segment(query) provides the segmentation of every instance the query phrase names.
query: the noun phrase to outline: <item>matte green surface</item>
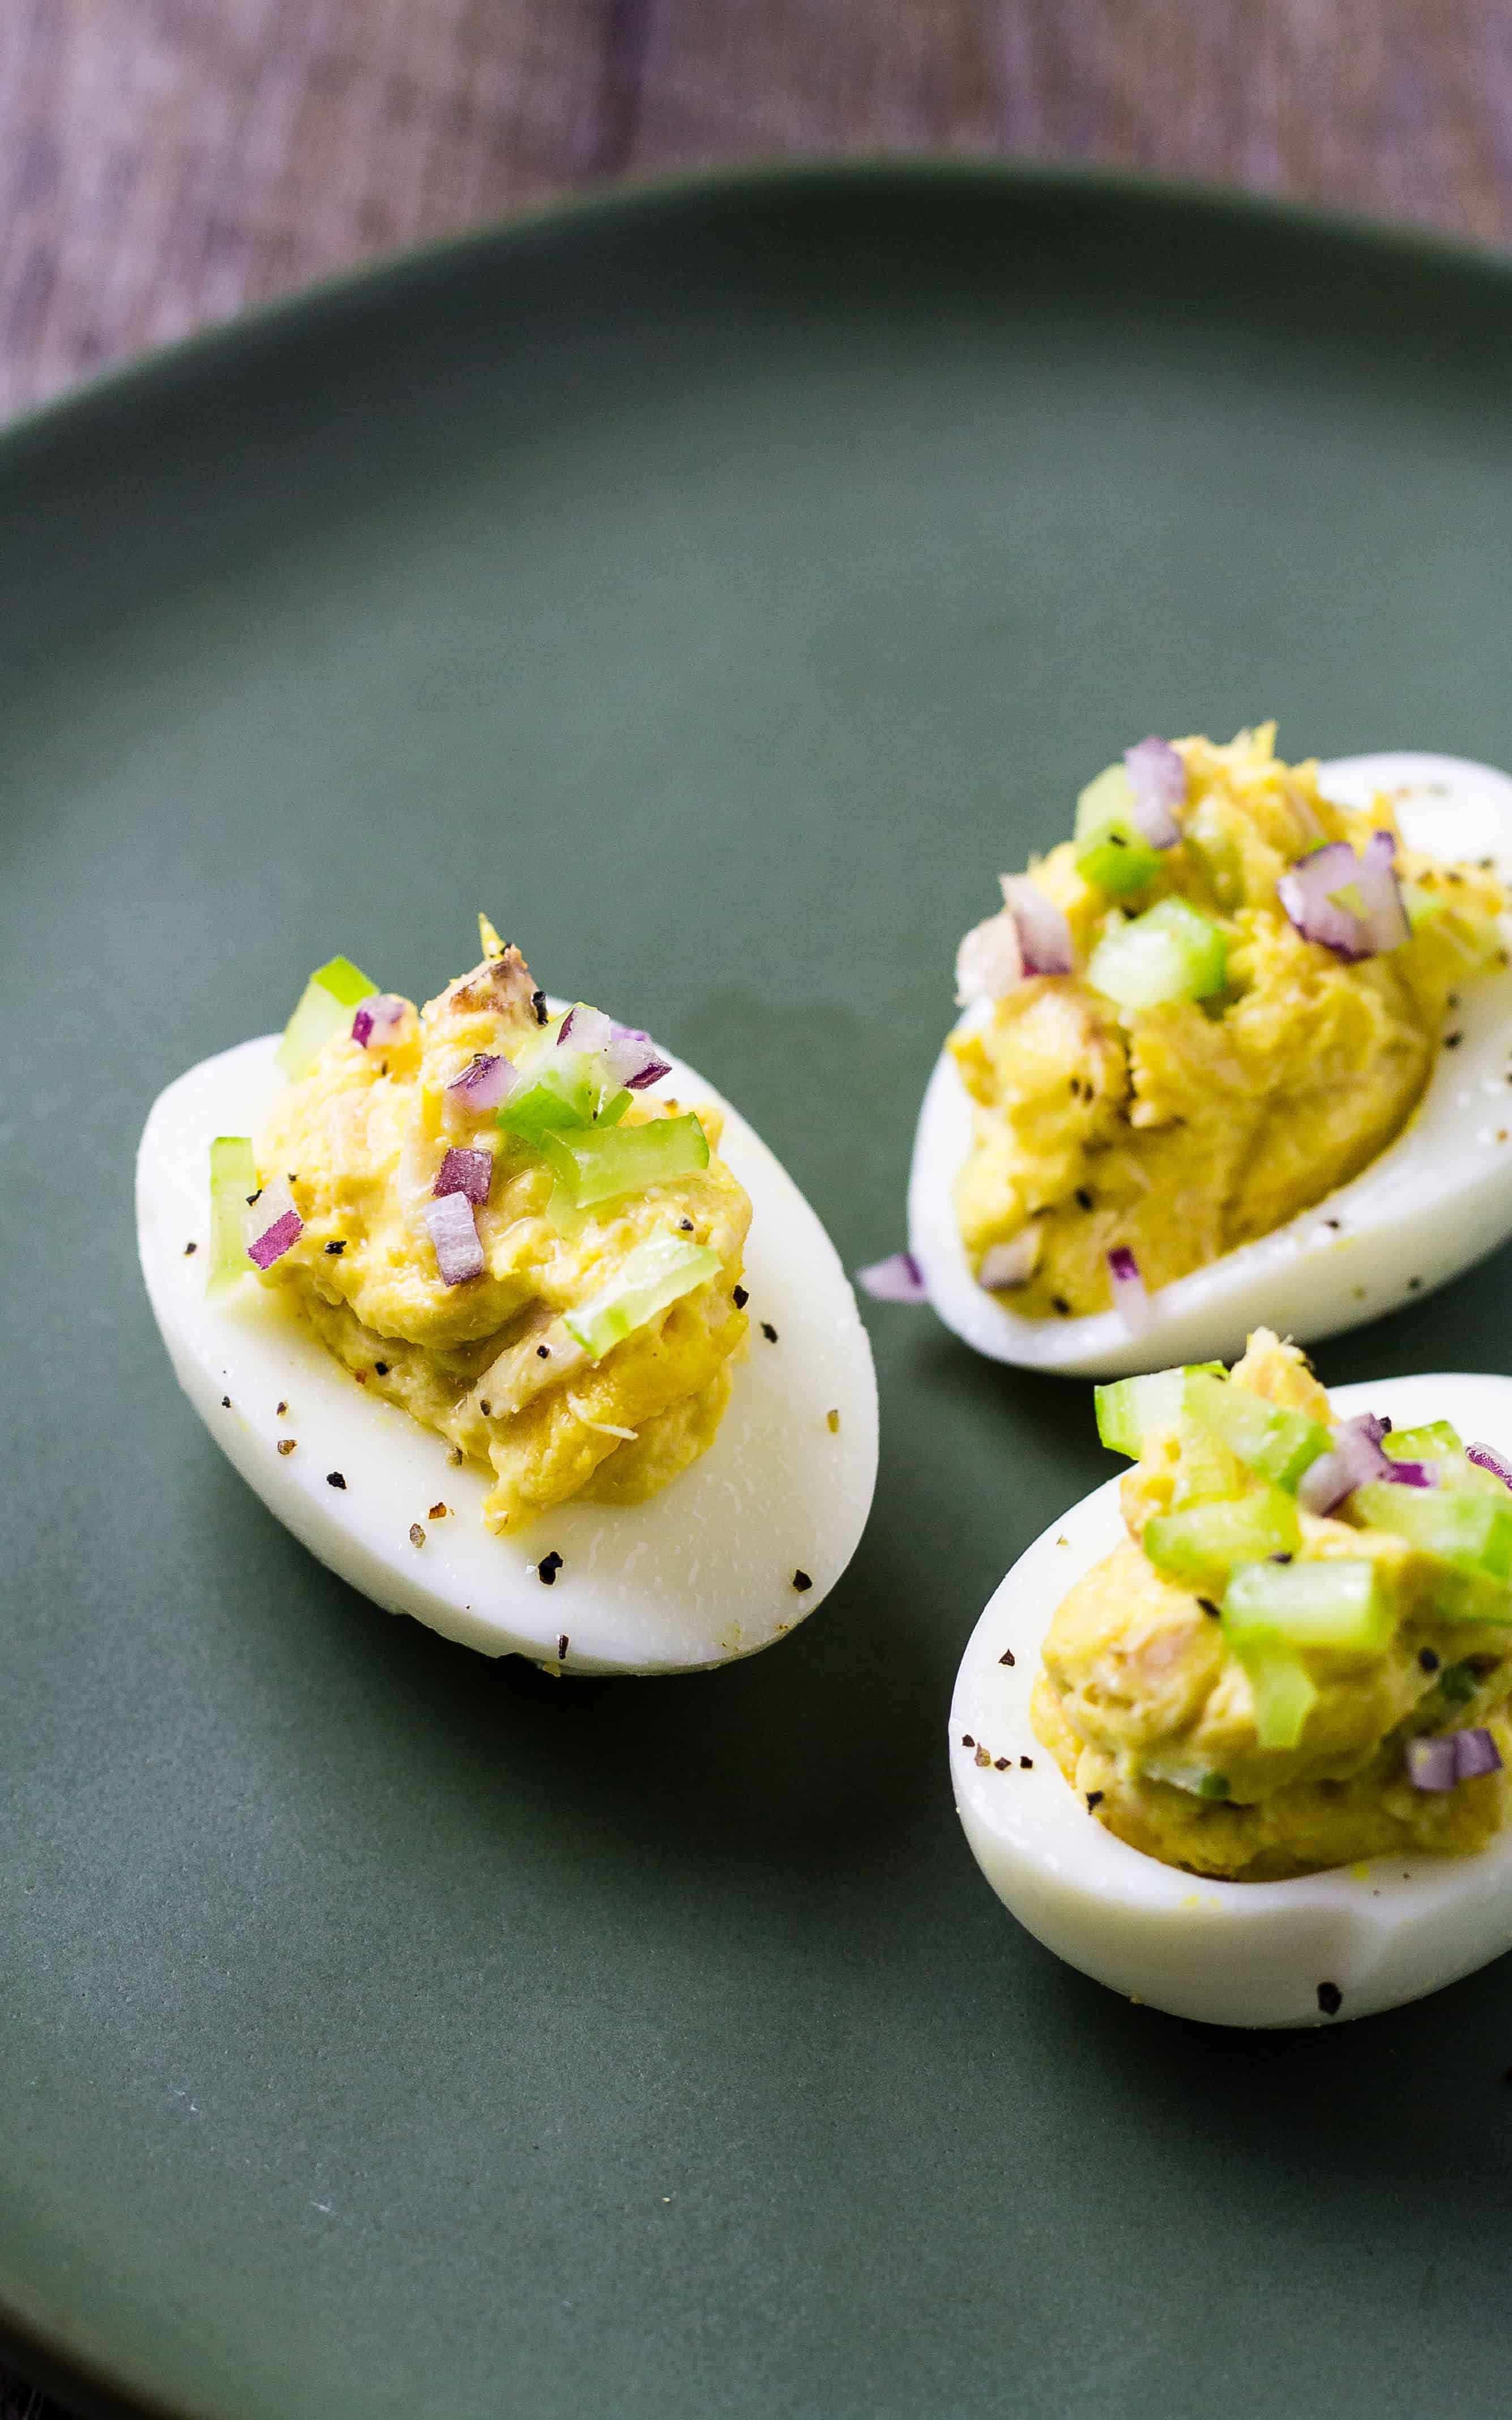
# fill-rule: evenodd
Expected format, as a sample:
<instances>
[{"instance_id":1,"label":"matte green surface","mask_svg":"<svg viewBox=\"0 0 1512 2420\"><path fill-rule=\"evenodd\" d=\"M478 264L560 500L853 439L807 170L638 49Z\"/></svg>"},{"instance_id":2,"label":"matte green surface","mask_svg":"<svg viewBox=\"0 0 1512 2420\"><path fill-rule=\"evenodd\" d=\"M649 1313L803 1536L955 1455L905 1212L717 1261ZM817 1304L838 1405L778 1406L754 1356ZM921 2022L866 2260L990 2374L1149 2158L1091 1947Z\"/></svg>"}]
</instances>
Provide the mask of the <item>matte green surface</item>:
<instances>
[{"instance_id":1,"label":"matte green surface","mask_svg":"<svg viewBox=\"0 0 1512 2420\"><path fill-rule=\"evenodd\" d=\"M423 994L467 961L480 905L525 943L542 982L645 1022L739 1100L809 1191L852 1265L897 1243L914 1107L949 1014L950 953L1004 867L1068 829L1075 790L1131 737L1279 714L1288 752L1425 746L1512 764L1512 286L1500 267L1295 217L1105 185L930 168L761 178L640 196L420 259L168 359L13 434L0 449L6 1382L0 1877L0 2301L22 2325L175 2411L251 2420L701 2415L1341 2415L1504 2411L1512 2015L1505 1967L1358 2029L1246 2039L1131 2009L1041 1953L999 1910L957 1834L942 1749L954 1664L986 1593L1038 1528L1105 1474L1086 1388L978 1363L920 1312L874 1311L886 1435L877 1512L849 1581L791 1643L713 1679L560 1685L382 1618L312 1563L239 1483L176 1391L135 1274L130 1165L147 1102L183 1064L283 1018L311 967L342 949L393 987ZM1426 1367L1506 1368L1507 1253L1420 1309L1324 1348L1331 1381Z\"/></svg>"}]
</instances>

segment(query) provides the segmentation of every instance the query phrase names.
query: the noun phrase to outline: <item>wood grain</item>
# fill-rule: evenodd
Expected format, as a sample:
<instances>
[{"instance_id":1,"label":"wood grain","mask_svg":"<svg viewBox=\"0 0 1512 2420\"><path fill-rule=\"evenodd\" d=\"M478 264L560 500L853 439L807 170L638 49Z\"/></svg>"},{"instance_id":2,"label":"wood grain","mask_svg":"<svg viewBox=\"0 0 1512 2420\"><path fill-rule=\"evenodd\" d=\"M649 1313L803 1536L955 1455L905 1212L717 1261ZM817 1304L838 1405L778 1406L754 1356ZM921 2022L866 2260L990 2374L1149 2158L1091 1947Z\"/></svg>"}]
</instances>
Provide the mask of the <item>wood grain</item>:
<instances>
[{"instance_id":1,"label":"wood grain","mask_svg":"<svg viewBox=\"0 0 1512 2420\"><path fill-rule=\"evenodd\" d=\"M1003 151L1102 160L1342 202L1499 241L1512 236L1512 14L1494 0L4 0L0 27L0 411L37 401L88 370L364 257L590 181L716 157L895 149Z\"/></svg>"},{"instance_id":2,"label":"wood grain","mask_svg":"<svg viewBox=\"0 0 1512 2420\"><path fill-rule=\"evenodd\" d=\"M397 245L483 220L572 187L678 163L737 156L924 149L1032 154L1103 161L1343 203L1499 242L1512 239L1512 13L1493 0L4 0L0 8L0 412L37 402L94 368ZM57 2410L0 2368L0 2420L61 2420Z\"/></svg>"}]
</instances>

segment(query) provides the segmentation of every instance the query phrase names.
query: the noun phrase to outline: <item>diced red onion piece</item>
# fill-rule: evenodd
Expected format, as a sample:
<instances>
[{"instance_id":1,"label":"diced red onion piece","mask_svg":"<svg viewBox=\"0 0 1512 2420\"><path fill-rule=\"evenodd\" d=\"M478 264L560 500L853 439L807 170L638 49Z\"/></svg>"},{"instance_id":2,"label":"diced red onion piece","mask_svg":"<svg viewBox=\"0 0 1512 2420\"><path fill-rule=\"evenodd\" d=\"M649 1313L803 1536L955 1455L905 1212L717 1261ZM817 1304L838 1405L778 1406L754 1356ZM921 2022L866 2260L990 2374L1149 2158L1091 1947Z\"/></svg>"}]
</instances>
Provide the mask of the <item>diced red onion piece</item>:
<instances>
[{"instance_id":1,"label":"diced red onion piece","mask_svg":"<svg viewBox=\"0 0 1512 2420\"><path fill-rule=\"evenodd\" d=\"M1406 1758L1409 1779L1416 1789L1426 1792L1445 1792L1454 1788L1458 1780L1456 1734L1450 1733L1412 1739L1407 1744Z\"/></svg>"},{"instance_id":2,"label":"diced red onion piece","mask_svg":"<svg viewBox=\"0 0 1512 2420\"><path fill-rule=\"evenodd\" d=\"M1007 908L972 928L962 939L957 954L955 973L957 1005L964 1006L1001 999L1013 990L1024 977L1024 955L1016 916Z\"/></svg>"},{"instance_id":3,"label":"diced red onion piece","mask_svg":"<svg viewBox=\"0 0 1512 2420\"><path fill-rule=\"evenodd\" d=\"M1287 915L1304 938L1329 948L1347 961L1355 962L1372 955L1376 948L1362 919L1337 902L1332 894L1359 880L1361 863L1348 844L1336 841L1312 851L1277 880L1277 892Z\"/></svg>"},{"instance_id":4,"label":"diced red onion piece","mask_svg":"<svg viewBox=\"0 0 1512 2420\"><path fill-rule=\"evenodd\" d=\"M1119 1313L1132 1333L1139 1333L1148 1327L1152 1317L1152 1307L1134 1252L1128 1247L1116 1247L1106 1254L1115 1310Z\"/></svg>"},{"instance_id":5,"label":"diced red onion piece","mask_svg":"<svg viewBox=\"0 0 1512 2420\"><path fill-rule=\"evenodd\" d=\"M1430 1488L1437 1484L1436 1475L1430 1466L1419 1462L1386 1459L1389 1467L1382 1475L1394 1483L1417 1488Z\"/></svg>"},{"instance_id":6,"label":"diced red onion piece","mask_svg":"<svg viewBox=\"0 0 1512 2420\"><path fill-rule=\"evenodd\" d=\"M1124 762L1134 791L1133 820L1149 844L1158 849L1168 848L1180 839L1180 832L1172 811L1186 800L1189 781L1183 760L1166 740L1152 735L1124 752Z\"/></svg>"},{"instance_id":7,"label":"diced red onion piece","mask_svg":"<svg viewBox=\"0 0 1512 2420\"><path fill-rule=\"evenodd\" d=\"M1396 842L1391 831L1375 830L1358 857L1355 883L1364 907L1364 923L1374 950L1381 954L1395 949L1410 938L1410 927L1394 867Z\"/></svg>"},{"instance_id":8,"label":"diced red onion piece","mask_svg":"<svg viewBox=\"0 0 1512 2420\"><path fill-rule=\"evenodd\" d=\"M247 1255L259 1269L266 1270L297 1242L304 1227L286 1181L281 1177L261 1189L248 1209L245 1229Z\"/></svg>"},{"instance_id":9,"label":"diced red onion piece","mask_svg":"<svg viewBox=\"0 0 1512 2420\"><path fill-rule=\"evenodd\" d=\"M1073 971L1074 954L1071 929L1064 914L1028 876L1003 876L1000 882L1006 907L1017 929L1023 972L1029 975L1061 975Z\"/></svg>"},{"instance_id":10,"label":"diced red onion piece","mask_svg":"<svg viewBox=\"0 0 1512 2420\"><path fill-rule=\"evenodd\" d=\"M646 1032L614 1024L610 1029L611 1038L599 1053L608 1084L641 1092L671 1072L671 1063L663 1058Z\"/></svg>"},{"instance_id":11,"label":"diced red onion piece","mask_svg":"<svg viewBox=\"0 0 1512 2420\"><path fill-rule=\"evenodd\" d=\"M1480 1776L1503 1769L1503 1760L1491 1732L1483 1727L1470 1727L1451 1733L1455 1750L1456 1780L1460 1781Z\"/></svg>"},{"instance_id":12,"label":"diced red onion piece","mask_svg":"<svg viewBox=\"0 0 1512 2420\"><path fill-rule=\"evenodd\" d=\"M1037 1223L1030 1223L1010 1240L991 1247L984 1255L978 1273L978 1283L988 1292L1014 1291L1028 1282L1038 1263L1041 1241L1041 1227Z\"/></svg>"},{"instance_id":13,"label":"diced red onion piece","mask_svg":"<svg viewBox=\"0 0 1512 2420\"><path fill-rule=\"evenodd\" d=\"M927 1290L921 1269L913 1255L906 1251L899 1251L877 1263L859 1269L856 1274L857 1281L868 1295L881 1301L902 1304L918 1304L927 1299Z\"/></svg>"},{"instance_id":14,"label":"diced red onion piece","mask_svg":"<svg viewBox=\"0 0 1512 2420\"><path fill-rule=\"evenodd\" d=\"M446 1087L444 1098L448 1110L476 1115L490 1111L501 1106L517 1082L517 1070L507 1058L494 1054L479 1053L458 1078Z\"/></svg>"},{"instance_id":15,"label":"diced red onion piece","mask_svg":"<svg viewBox=\"0 0 1512 2420\"><path fill-rule=\"evenodd\" d=\"M368 1047L376 1036L380 1042L387 1038L403 1018L408 1002L397 996L378 993L361 1004L355 1015L350 1037L363 1047Z\"/></svg>"},{"instance_id":16,"label":"diced red onion piece","mask_svg":"<svg viewBox=\"0 0 1512 2420\"><path fill-rule=\"evenodd\" d=\"M1387 1424L1372 1414L1362 1414L1341 1423L1335 1433L1334 1447L1307 1468L1297 1486L1297 1499L1302 1508L1317 1515L1327 1515L1359 1485L1371 1479L1390 1479L1396 1467L1381 1450L1381 1440L1387 1432Z\"/></svg>"},{"instance_id":17,"label":"diced red onion piece","mask_svg":"<svg viewBox=\"0 0 1512 2420\"><path fill-rule=\"evenodd\" d=\"M466 1193L453 1192L424 1204L424 1216L435 1249L439 1269L444 1285L454 1286L482 1274L486 1259L476 1231L473 1207Z\"/></svg>"},{"instance_id":18,"label":"diced red onion piece","mask_svg":"<svg viewBox=\"0 0 1512 2420\"><path fill-rule=\"evenodd\" d=\"M439 1198L462 1193L472 1204L480 1206L487 1202L494 1163L489 1153L481 1149L449 1148L443 1159L432 1192Z\"/></svg>"},{"instance_id":19,"label":"diced red onion piece","mask_svg":"<svg viewBox=\"0 0 1512 2420\"><path fill-rule=\"evenodd\" d=\"M569 1045L589 1054L595 1054L606 1049L612 1040L615 1030L610 1020L601 1011L579 1003L569 1011L559 1032L558 1047Z\"/></svg>"},{"instance_id":20,"label":"diced red onion piece","mask_svg":"<svg viewBox=\"0 0 1512 2420\"><path fill-rule=\"evenodd\" d=\"M1512 1461L1484 1442L1473 1442L1465 1449L1468 1460L1490 1472L1512 1490Z\"/></svg>"}]
</instances>

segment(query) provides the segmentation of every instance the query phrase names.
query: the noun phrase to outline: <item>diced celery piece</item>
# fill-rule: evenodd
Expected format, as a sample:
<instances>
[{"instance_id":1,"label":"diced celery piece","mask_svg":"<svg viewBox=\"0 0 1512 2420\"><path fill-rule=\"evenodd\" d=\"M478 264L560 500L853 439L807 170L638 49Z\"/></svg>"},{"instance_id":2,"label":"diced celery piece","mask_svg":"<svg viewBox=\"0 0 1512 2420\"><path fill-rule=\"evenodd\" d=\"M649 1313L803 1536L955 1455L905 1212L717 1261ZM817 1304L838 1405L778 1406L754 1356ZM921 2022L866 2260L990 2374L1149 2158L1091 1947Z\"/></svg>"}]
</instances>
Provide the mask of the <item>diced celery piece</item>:
<instances>
[{"instance_id":1,"label":"diced celery piece","mask_svg":"<svg viewBox=\"0 0 1512 2420\"><path fill-rule=\"evenodd\" d=\"M1292 1493L1308 1466L1331 1448L1330 1430L1300 1413L1273 1404L1243 1386L1200 1373L1194 1375L1188 1387L1185 1407L1189 1419L1218 1436L1251 1470Z\"/></svg>"},{"instance_id":2,"label":"diced celery piece","mask_svg":"<svg viewBox=\"0 0 1512 2420\"><path fill-rule=\"evenodd\" d=\"M1503 1584L1512 1578L1512 1500L1503 1489L1499 1501L1476 1493L1441 1487L1422 1489L1374 1480L1355 1489L1350 1507L1365 1524L1405 1539L1415 1550L1439 1559L1455 1571ZM1495 1618L1484 1614L1463 1618Z\"/></svg>"},{"instance_id":3,"label":"diced celery piece","mask_svg":"<svg viewBox=\"0 0 1512 2420\"><path fill-rule=\"evenodd\" d=\"M1134 790L1128 772L1120 763L1108 768L1079 793L1075 823L1075 865L1084 881L1118 898L1146 887L1161 867L1161 855L1144 837L1134 819Z\"/></svg>"},{"instance_id":4,"label":"diced celery piece","mask_svg":"<svg viewBox=\"0 0 1512 2420\"><path fill-rule=\"evenodd\" d=\"M1382 1450L1393 1459L1411 1461L1432 1461L1463 1453L1463 1444L1456 1429L1447 1420L1439 1420L1410 1429L1390 1431L1382 1440Z\"/></svg>"},{"instance_id":5,"label":"diced celery piece","mask_svg":"<svg viewBox=\"0 0 1512 2420\"><path fill-rule=\"evenodd\" d=\"M593 1122L599 1093L598 1070L587 1053L553 1047L549 1053L534 1053L523 1080L517 1082L495 1116L500 1129L539 1147L547 1135L589 1128Z\"/></svg>"},{"instance_id":6,"label":"diced celery piece","mask_svg":"<svg viewBox=\"0 0 1512 2420\"><path fill-rule=\"evenodd\" d=\"M257 1188L252 1142L247 1137L218 1137L211 1141L209 1152L210 1197L210 1251L206 1291L212 1295L223 1292L253 1269L245 1249L245 1224L248 1201Z\"/></svg>"},{"instance_id":7,"label":"diced celery piece","mask_svg":"<svg viewBox=\"0 0 1512 2420\"><path fill-rule=\"evenodd\" d=\"M1444 1621L1512 1626L1512 1500L1498 1481L1484 1494L1472 1485L1444 1484L1425 1491L1384 1481L1369 1481L1355 1491L1350 1509L1366 1524L1398 1536L1439 1566L1433 1589L1433 1611ZM1445 1474L1457 1467L1446 1459L1435 1466ZM1468 1478L1475 1467L1463 1462L1458 1466Z\"/></svg>"},{"instance_id":8,"label":"diced celery piece","mask_svg":"<svg viewBox=\"0 0 1512 2420\"><path fill-rule=\"evenodd\" d=\"M1124 763L1110 764L1080 791L1077 800L1073 835L1078 843L1090 840L1113 822L1133 822L1134 803L1134 784Z\"/></svg>"},{"instance_id":9,"label":"diced celery piece","mask_svg":"<svg viewBox=\"0 0 1512 2420\"><path fill-rule=\"evenodd\" d=\"M584 1209L630 1192L698 1172L707 1167L710 1156L706 1137L696 1115L689 1113L673 1118L661 1118L632 1126L594 1126L586 1131L543 1134L539 1144L560 1179L570 1187L578 1206Z\"/></svg>"},{"instance_id":10,"label":"diced celery piece","mask_svg":"<svg viewBox=\"0 0 1512 2420\"><path fill-rule=\"evenodd\" d=\"M1161 868L1161 854L1145 842L1133 826L1110 825L1077 849L1074 863L1083 880L1112 897L1124 897L1146 888Z\"/></svg>"},{"instance_id":11,"label":"diced celery piece","mask_svg":"<svg viewBox=\"0 0 1512 2420\"><path fill-rule=\"evenodd\" d=\"M1262 1559L1277 1553L1295 1553L1302 1540L1294 1498L1273 1485L1237 1499L1202 1504L1150 1519L1143 1534L1144 1550L1156 1568L1174 1580L1196 1583L1226 1575L1235 1563Z\"/></svg>"},{"instance_id":12,"label":"diced celery piece","mask_svg":"<svg viewBox=\"0 0 1512 2420\"><path fill-rule=\"evenodd\" d=\"M1222 1606L1223 1629L1236 1651L1269 1641L1295 1649L1322 1648L1378 1654L1387 1646L1394 1627L1394 1612L1371 1559L1350 1559L1239 1563L1232 1571Z\"/></svg>"},{"instance_id":13,"label":"diced celery piece","mask_svg":"<svg viewBox=\"0 0 1512 2420\"><path fill-rule=\"evenodd\" d=\"M348 959L337 955L313 973L285 1031L276 1057L277 1067L292 1082L303 1076L327 1042L344 1028L349 1031L354 1010L364 1000L372 997L378 987Z\"/></svg>"},{"instance_id":14,"label":"diced celery piece","mask_svg":"<svg viewBox=\"0 0 1512 2420\"><path fill-rule=\"evenodd\" d=\"M1130 923L1110 922L1092 953L1086 970L1088 984L1126 1010L1138 1011L1168 1001L1203 999L1222 990L1226 982L1227 943L1220 926L1183 901L1173 896Z\"/></svg>"},{"instance_id":15,"label":"diced celery piece","mask_svg":"<svg viewBox=\"0 0 1512 2420\"><path fill-rule=\"evenodd\" d=\"M1241 1655L1254 1694L1257 1743L1264 1749L1288 1749L1298 1745L1318 1691L1299 1659L1284 1647L1267 1646Z\"/></svg>"},{"instance_id":16,"label":"diced celery piece","mask_svg":"<svg viewBox=\"0 0 1512 2420\"><path fill-rule=\"evenodd\" d=\"M1216 1500L1239 1498L1249 1491L1254 1476L1225 1441L1212 1431L1193 1419L1184 1405L1178 1430L1179 1459L1175 1470L1171 1507L1172 1511Z\"/></svg>"},{"instance_id":17,"label":"diced celery piece","mask_svg":"<svg viewBox=\"0 0 1512 2420\"><path fill-rule=\"evenodd\" d=\"M1196 1794L1203 1799L1218 1801L1227 1799L1229 1792L1229 1783L1227 1776L1218 1772L1210 1772L1203 1775L1197 1786Z\"/></svg>"},{"instance_id":18,"label":"diced celery piece","mask_svg":"<svg viewBox=\"0 0 1512 2420\"><path fill-rule=\"evenodd\" d=\"M1137 1460L1146 1432L1177 1428L1180 1417L1185 1383L1195 1370L1223 1374L1221 1361L1176 1368L1119 1380L1093 1389L1100 1441L1106 1447Z\"/></svg>"},{"instance_id":19,"label":"diced celery piece","mask_svg":"<svg viewBox=\"0 0 1512 2420\"><path fill-rule=\"evenodd\" d=\"M595 1362L620 1342L676 1300L717 1275L722 1264L717 1251L687 1242L671 1230L659 1231L632 1250L609 1282L575 1310L563 1314L563 1325L571 1336Z\"/></svg>"},{"instance_id":20,"label":"diced celery piece","mask_svg":"<svg viewBox=\"0 0 1512 2420\"><path fill-rule=\"evenodd\" d=\"M576 1202L572 1183L558 1174L554 1179L546 1208L547 1220L556 1233L568 1241L576 1241L582 1235L587 1224L587 1215Z\"/></svg>"}]
</instances>

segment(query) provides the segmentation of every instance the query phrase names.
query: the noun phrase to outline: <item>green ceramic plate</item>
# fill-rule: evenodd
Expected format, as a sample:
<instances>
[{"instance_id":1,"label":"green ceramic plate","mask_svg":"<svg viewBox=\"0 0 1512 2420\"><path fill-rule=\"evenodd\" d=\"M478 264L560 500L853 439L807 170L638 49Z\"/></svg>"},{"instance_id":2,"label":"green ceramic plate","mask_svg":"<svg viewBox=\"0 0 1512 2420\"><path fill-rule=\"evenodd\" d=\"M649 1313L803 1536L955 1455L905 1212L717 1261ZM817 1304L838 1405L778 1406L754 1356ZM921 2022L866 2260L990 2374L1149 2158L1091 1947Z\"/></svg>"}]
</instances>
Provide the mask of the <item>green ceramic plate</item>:
<instances>
[{"instance_id":1,"label":"green ceramic plate","mask_svg":"<svg viewBox=\"0 0 1512 2420\"><path fill-rule=\"evenodd\" d=\"M1205 2032L1125 2005L1041 1954L991 1898L957 1832L943 1733L956 1659L989 1590L1040 1527L1104 1475L1085 1388L977 1362L919 1312L874 1310L886 1444L875 1516L847 1583L790 1643L711 1679L565 1686L383 1618L310 1561L236 1479L175 1388L135 1273L131 1157L147 1102L184 1064L281 1018L311 966L339 948L410 993L465 963L480 904L517 931L549 985L625 1003L739 1101L793 1169L854 1264L897 1242L914 1108L949 1012L950 952L1004 866L1062 830L1075 787L1133 736L1278 715L1291 752L1412 745L1512 762L1512 284L1504 268L1422 242L1237 203L1053 176L933 166L757 175L631 194L403 262L161 360L12 432L0 448L7 1387L0 1836L0 2292L12 2347L91 2396L214 2420L1128 2414L1172 2420L1505 2409L1498 2299L1507 2253L1512 1996L1504 1966L1397 2015L1299 2038ZM1326 1348L1325 1376L1509 1365L1507 1253L1416 1311Z\"/></svg>"}]
</instances>

